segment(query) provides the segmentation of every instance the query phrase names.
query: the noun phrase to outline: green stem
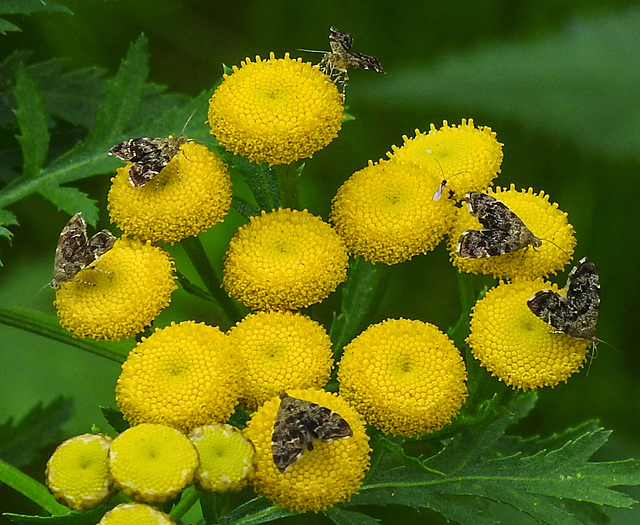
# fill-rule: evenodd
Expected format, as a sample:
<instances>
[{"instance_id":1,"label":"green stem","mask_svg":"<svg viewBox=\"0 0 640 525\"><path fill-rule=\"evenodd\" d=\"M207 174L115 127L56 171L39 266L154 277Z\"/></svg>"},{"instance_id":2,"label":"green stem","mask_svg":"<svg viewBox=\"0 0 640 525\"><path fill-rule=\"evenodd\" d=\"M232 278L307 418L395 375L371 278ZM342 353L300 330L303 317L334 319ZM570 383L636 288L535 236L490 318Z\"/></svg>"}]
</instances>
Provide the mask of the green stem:
<instances>
[{"instance_id":1,"label":"green stem","mask_svg":"<svg viewBox=\"0 0 640 525\"><path fill-rule=\"evenodd\" d=\"M333 341L334 357L338 359L343 348L355 335L362 325L378 304L384 290L388 266L383 264L374 264L358 257L350 266L348 278L342 297L341 312L333 320L330 331L331 340Z\"/></svg>"},{"instance_id":2,"label":"green stem","mask_svg":"<svg viewBox=\"0 0 640 525\"><path fill-rule=\"evenodd\" d=\"M299 176L299 170L295 163L290 163L292 164L274 166L277 176L281 194L282 196L283 207L287 207L293 209L300 209L300 204L297 180Z\"/></svg>"},{"instance_id":3,"label":"green stem","mask_svg":"<svg viewBox=\"0 0 640 525\"><path fill-rule=\"evenodd\" d=\"M55 317L24 309L0 307L0 323L76 347L83 350L122 364L133 344L129 341L120 343L94 341L96 340L75 338L67 331L60 327Z\"/></svg>"},{"instance_id":4,"label":"green stem","mask_svg":"<svg viewBox=\"0 0 640 525\"><path fill-rule=\"evenodd\" d=\"M170 516L175 522L179 521L186 512L188 512L199 499L199 495L197 491L194 486L191 486L186 489L183 492L178 503L176 504L170 512Z\"/></svg>"},{"instance_id":5,"label":"green stem","mask_svg":"<svg viewBox=\"0 0 640 525\"><path fill-rule=\"evenodd\" d=\"M220 281L198 237L187 237L181 243L182 246L205 286L214 298L229 320L234 323L241 319L242 316L237 306L223 289Z\"/></svg>"}]
</instances>

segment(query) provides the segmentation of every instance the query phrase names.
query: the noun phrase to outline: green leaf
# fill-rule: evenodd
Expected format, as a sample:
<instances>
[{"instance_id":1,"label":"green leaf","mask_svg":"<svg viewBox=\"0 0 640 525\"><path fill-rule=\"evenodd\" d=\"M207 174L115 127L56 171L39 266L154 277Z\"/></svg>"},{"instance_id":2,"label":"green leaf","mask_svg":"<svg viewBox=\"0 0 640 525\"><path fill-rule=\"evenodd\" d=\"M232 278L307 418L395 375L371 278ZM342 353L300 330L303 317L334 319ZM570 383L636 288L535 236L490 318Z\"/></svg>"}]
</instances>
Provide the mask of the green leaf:
<instances>
[{"instance_id":1,"label":"green leaf","mask_svg":"<svg viewBox=\"0 0 640 525\"><path fill-rule=\"evenodd\" d=\"M274 520L298 514L297 512L275 506L265 498L261 496L253 499L237 507L229 513L221 517L217 524L222 525L257 525L261 523L267 523Z\"/></svg>"},{"instance_id":2,"label":"green leaf","mask_svg":"<svg viewBox=\"0 0 640 525\"><path fill-rule=\"evenodd\" d=\"M66 514L71 510L58 503L45 486L4 461L0 458L0 482L4 483L33 501L49 513L54 514Z\"/></svg>"},{"instance_id":3,"label":"green leaf","mask_svg":"<svg viewBox=\"0 0 640 525\"><path fill-rule=\"evenodd\" d=\"M94 525L99 522L103 515L109 510L109 506L102 505L93 509L81 513L69 511L71 510L63 506L67 513L59 513L56 515L44 517L45 516L37 516L23 515L11 513L4 513L3 515L8 517L13 523L24 524L49 525Z\"/></svg>"},{"instance_id":4,"label":"green leaf","mask_svg":"<svg viewBox=\"0 0 640 525\"><path fill-rule=\"evenodd\" d=\"M211 294L205 290L192 283L185 275L178 271L176 272L177 278L179 283L186 292L190 294L203 299L211 302L216 303L216 298Z\"/></svg>"},{"instance_id":5,"label":"green leaf","mask_svg":"<svg viewBox=\"0 0 640 525\"><path fill-rule=\"evenodd\" d=\"M405 466L390 467L386 465L372 467L359 491L347 505L375 505L398 504L419 508L429 508L460 524L497 524L498 520L487 514L492 505L478 504L483 500L504 504L544 524L576 525L582 522L569 511L573 508L582 515L600 515L596 509L588 510L587 503L629 509L634 502L629 496L609 488L622 485L640 485L640 462L633 460L614 462L590 462L590 458L606 441L610 432L580 425L586 432L576 437L578 431L572 428L565 433L566 437L574 438L552 449L543 449L533 453L501 454L501 441L508 426L525 416L533 406L535 395L516 393L503 411L476 428L464 430L446 442L440 451L423 462L426 467L446 474L442 475ZM548 445L557 444L558 436L541 442ZM580 511L576 506L575 502L580 502ZM512 447L510 442L505 449Z\"/></svg>"},{"instance_id":6,"label":"green leaf","mask_svg":"<svg viewBox=\"0 0 640 525\"><path fill-rule=\"evenodd\" d=\"M43 97L33 78L25 67L21 67L18 71L14 94L16 101L16 108L15 113L21 134L17 137L22 149L23 161L23 167L22 178L33 179L38 175L45 162L50 138L47 126L47 116L44 109Z\"/></svg>"},{"instance_id":7,"label":"green leaf","mask_svg":"<svg viewBox=\"0 0 640 525\"><path fill-rule=\"evenodd\" d=\"M103 416L114 430L119 433L121 433L128 429L130 425L124 418L123 414L120 411L110 407L100 407L102 412Z\"/></svg>"},{"instance_id":8,"label":"green leaf","mask_svg":"<svg viewBox=\"0 0 640 525\"><path fill-rule=\"evenodd\" d=\"M339 506L334 506L322 512L323 514L333 521L337 525L378 525L380 521L364 514L358 512L347 510Z\"/></svg>"},{"instance_id":9,"label":"green leaf","mask_svg":"<svg viewBox=\"0 0 640 525\"><path fill-rule=\"evenodd\" d=\"M14 424L13 417L0 425L0 457L8 458L13 466L20 467L31 463L35 458L38 452L47 446L59 444L63 438L60 425L71 417L73 401L59 397L52 402L48 406L44 406L40 403L34 407L18 422Z\"/></svg>"},{"instance_id":10,"label":"green leaf","mask_svg":"<svg viewBox=\"0 0 640 525\"><path fill-rule=\"evenodd\" d=\"M260 209L241 198L236 196L232 196L232 204L233 208L237 211L244 217L248 219L252 216L260 215Z\"/></svg>"},{"instance_id":11,"label":"green leaf","mask_svg":"<svg viewBox=\"0 0 640 525\"><path fill-rule=\"evenodd\" d=\"M84 218L89 224L96 225L98 218L98 214L97 201L91 198L85 193L73 187L66 187L60 186L50 183L45 183L38 189L41 196L48 200L57 207L57 209L65 212L71 216L78 212L82 212Z\"/></svg>"},{"instance_id":12,"label":"green leaf","mask_svg":"<svg viewBox=\"0 0 640 525\"><path fill-rule=\"evenodd\" d=\"M21 14L26 15L38 12L64 12L71 13L71 10L66 6L47 0L0 0L0 14ZM8 31L20 31L20 28L1 18L0 19L0 34L4 34Z\"/></svg>"},{"instance_id":13,"label":"green leaf","mask_svg":"<svg viewBox=\"0 0 640 525\"><path fill-rule=\"evenodd\" d=\"M12 31L15 32L21 31L19 27L14 24L11 23L4 19L0 18L0 34L5 34Z\"/></svg>"},{"instance_id":14,"label":"green leaf","mask_svg":"<svg viewBox=\"0 0 640 525\"><path fill-rule=\"evenodd\" d=\"M528 41L492 44L444 57L429 66L411 65L396 67L393 75L382 78L365 91L352 92L352 98L394 111L399 108L410 109L413 113L433 109L434 105L456 108L456 112L480 113L518 122L546 136L572 140L588 151L611 156L640 158L640 108L637 97L640 80L640 46L636 45L640 31L640 10L633 8L608 14L604 11L597 16L569 21L564 29L554 32L545 32ZM597 129L606 129L606 133L598 133Z\"/></svg>"}]
</instances>

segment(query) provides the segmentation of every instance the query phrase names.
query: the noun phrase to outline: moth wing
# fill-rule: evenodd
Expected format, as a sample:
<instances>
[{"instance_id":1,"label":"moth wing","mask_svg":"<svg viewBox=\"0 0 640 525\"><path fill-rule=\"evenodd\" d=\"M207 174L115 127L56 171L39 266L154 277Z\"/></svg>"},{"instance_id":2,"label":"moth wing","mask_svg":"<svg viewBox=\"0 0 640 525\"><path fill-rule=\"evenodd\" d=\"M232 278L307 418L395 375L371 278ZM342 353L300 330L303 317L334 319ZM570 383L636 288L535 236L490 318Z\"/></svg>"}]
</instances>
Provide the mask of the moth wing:
<instances>
[{"instance_id":1,"label":"moth wing","mask_svg":"<svg viewBox=\"0 0 640 525\"><path fill-rule=\"evenodd\" d=\"M562 319L565 314L566 306L561 296L552 290L545 289L537 292L527 300L527 305L534 314L542 320L556 329L561 330L565 323Z\"/></svg>"},{"instance_id":2,"label":"moth wing","mask_svg":"<svg viewBox=\"0 0 640 525\"><path fill-rule=\"evenodd\" d=\"M93 254L96 259L103 255L112 248L116 240L116 239L107 229L99 231L91 237L88 242L87 245L88 250Z\"/></svg>"},{"instance_id":3,"label":"moth wing","mask_svg":"<svg viewBox=\"0 0 640 525\"><path fill-rule=\"evenodd\" d=\"M511 239L509 233L498 229L488 229L486 230L469 230L462 233L459 239L456 251L460 257L467 258L485 258L500 255L506 252L501 247Z\"/></svg>"},{"instance_id":4,"label":"moth wing","mask_svg":"<svg viewBox=\"0 0 640 525\"><path fill-rule=\"evenodd\" d=\"M523 228L528 229L521 219L503 203L490 195L478 192L470 192L466 195L468 207L471 214L478 218L483 227L489 229L498 229L509 232L515 228Z\"/></svg>"},{"instance_id":5,"label":"moth wing","mask_svg":"<svg viewBox=\"0 0 640 525\"><path fill-rule=\"evenodd\" d=\"M147 164L133 164L129 170L129 180L131 184L135 187L141 187L145 185L156 176L160 172L151 165Z\"/></svg>"}]
</instances>

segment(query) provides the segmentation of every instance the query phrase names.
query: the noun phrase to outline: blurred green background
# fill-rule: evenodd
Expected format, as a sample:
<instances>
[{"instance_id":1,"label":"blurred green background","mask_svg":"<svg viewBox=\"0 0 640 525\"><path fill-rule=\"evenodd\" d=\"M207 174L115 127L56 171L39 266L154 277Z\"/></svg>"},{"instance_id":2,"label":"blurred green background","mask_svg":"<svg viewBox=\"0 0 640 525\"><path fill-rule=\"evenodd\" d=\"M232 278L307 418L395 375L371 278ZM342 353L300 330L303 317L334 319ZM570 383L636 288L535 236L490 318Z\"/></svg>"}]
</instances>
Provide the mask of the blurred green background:
<instances>
[{"instance_id":1,"label":"blurred green background","mask_svg":"<svg viewBox=\"0 0 640 525\"><path fill-rule=\"evenodd\" d=\"M60 0L75 12L8 18L24 30L0 37L0 61L15 49L33 49L32 62L64 56L73 68L99 66L113 76L130 43L143 33L149 38L151 81L166 85L170 91L194 95L212 87L221 75L221 64L236 65L246 57L291 54L315 62L320 58L297 49L328 49L328 27L334 26L355 36L354 51L377 55L388 74L352 70L346 104L356 120L345 124L337 140L306 163L301 202L311 211L327 219L332 195L345 179L415 132L468 118L493 129L504 146L504 163L495 184L543 190L566 212L577 233L576 261L586 255L594 261L601 275L602 300L598 334L602 340L591 366L565 384L541 391L539 405L520 429L525 434L548 434L592 417L615 432L599 459L640 458L639 357L636 347L640 293L637 275L640 154L640 4L628 1L527 1L487 0L457 2L274 0L236 2L132 0L128 1ZM114 406L113 392L119 365L12 328L0 326L0 420L23 417L33 405L63 396L74 399L75 416L63 425L65 435L89 431L94 423L105 428L98 406ZM68 217L35 195L10 208L20 219L12 247L0 240L4 268L0 268L0 306L22 306L53 314L53 292L41 287L50 280L57 237ZM447 329L460 315L455 274L442 244L432 253L391 268L387 292L374 315L374 322L390 317L418 318ZM190 297L180 290L155 325L162 326L173 320L196 319L228 327L209 304ZM228 240L242 220L234 210L225 222L201 236L218 269ZM108 225L105 209L108 175L83 181L81 188L100 202L103 227ZM29 507L6 488L0 488L0 511L27 511ZM328 326L339 296L335 294L326 302L310 313ZM170 249L185 272L190 272L180 247ZM42 458L27 470L40 480L43 476ZM637 523L628 513L616 515L615 523ZM555 279L563 285L566 271Z\"/></svg>"}]
</instances>

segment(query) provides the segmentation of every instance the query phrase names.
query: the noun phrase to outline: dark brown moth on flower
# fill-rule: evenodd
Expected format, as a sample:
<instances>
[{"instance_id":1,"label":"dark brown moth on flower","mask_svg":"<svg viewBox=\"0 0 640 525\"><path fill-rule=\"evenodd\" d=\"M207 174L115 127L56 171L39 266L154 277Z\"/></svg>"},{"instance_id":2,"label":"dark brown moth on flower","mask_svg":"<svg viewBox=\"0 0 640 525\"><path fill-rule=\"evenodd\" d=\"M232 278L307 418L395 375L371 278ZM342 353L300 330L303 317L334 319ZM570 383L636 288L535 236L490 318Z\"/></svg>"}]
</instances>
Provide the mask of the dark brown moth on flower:
<instances>
[{"instance_id":1,"label":"dark brown moth on flower","mask_svg":"<svg viewBox=\"0 0 640 525\"><path fill-rule=\"evenodd\" d=\"M459 239L456 250L459 256L465 258L483 258L505 254L519 250L530 245L536 248L541 247L542 239L536 237L520 218L503 203L490 195L478 192L470 192L465 195L469 212L476 217L484 228L483 230L468 230L462 233Z\"/></svg>"},{"instance_id":2,"label":"dark brown moth on flower","mask_svg":"<svg viewBox=\"0 0 640 525\"><path fill-rule=\"evenodd\" d=\"M273 428L271 445L274 462L280 472L284 472L308 450L312 451L314 441L329 442L339 439L350 437L353 433L348 423L338 414L323 406L281 393L280 398L280 405Z\"/></svg>"},{"instance_id":3,"label":"dark brown moth on flower","mask_svg":"<svg viewBox=\"0 0 640 525\"><path fill-rule=\"evenodd\" d=\"M80 213L76 213L68 222L61 232L57 246L55 256L53 277L49 284L52 289L58 290L63 283L71 281L81 282L75 278L76 274L94 262L111 249L117 239L106 229L98 232L89 239L87 235L87 225Z\"/></svg>"},{"instance_id":4,"label":"dark brown moth on flower","mask_svg":"<svg viewBox=\"0 0 640 525\"><path fill-rule=\"evenodd\" d=\"M177 137L159 138L143 138L129 139L110 148L109 154L115 156L124 161L133 163L129 170L129 180L134 187L142 187L155 177L178 153L181 145L189 141L186 136L182 135Z\"/></svg>"},{"instance_id":5,"label":"dark brown moth on flower","mask_svg":"<svg viewBox=\"0 0 640 525\"><path fill-rule=\"evenodd\" d=\"M329 40L331 51L324 54L323 58L318 65L321 71L328 75L335 83L343 87L343 92L348 81L348 68L352 67L385 73L377 57L360 53L353 53L349 51L353 44L353 38L351 34L342 32L331 26L329 36Z\"/></svg>"},{"instance_id":6,"label":"dark brown moth on flower","mask_svg":"<svg viewBox=\"0 0 640 525\"><path fill-rule=\"evenodd\" d=\"M571 270L562 295L547 289L539 291L527 300L527 304L530 310L537 316L555 329L552 333L561 333L588 340L595 344L598 340L596 336L596 326L598 317L600 301L600 287L599 276L594 264L586 256Z\"/></svg>"}]
</instances>

